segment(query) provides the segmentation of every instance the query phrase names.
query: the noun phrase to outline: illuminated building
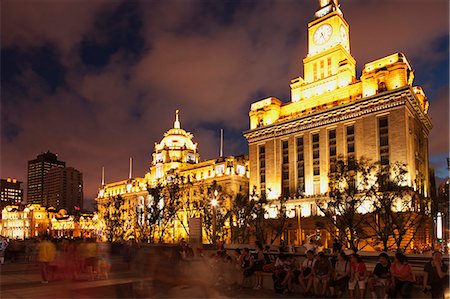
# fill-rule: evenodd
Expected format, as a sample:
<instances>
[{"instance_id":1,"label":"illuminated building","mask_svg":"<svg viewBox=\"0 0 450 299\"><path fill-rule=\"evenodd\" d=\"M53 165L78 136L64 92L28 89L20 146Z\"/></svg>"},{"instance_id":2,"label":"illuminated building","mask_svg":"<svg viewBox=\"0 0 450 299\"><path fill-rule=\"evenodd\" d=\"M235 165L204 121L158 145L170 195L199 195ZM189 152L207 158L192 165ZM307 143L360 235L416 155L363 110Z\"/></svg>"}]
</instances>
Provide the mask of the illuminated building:
<instances>
[{"instance_id":1,"label":"illuminated building","mask_svg":"<svg viewBox=\"0 0 450 299\"><path fill-rule=\"evenodd\" d=\"M2 216L0 230L1 235L11 239L23 239L43 236L47 234L57 238L66 237L95 237L98 231L98 215L86 213L77 215L69 215L65 209L57 210L53 208L46 208L38 204L30 204L28 205L10 205L5 207L2 211Z\"/></svg>"},{"instance_id":2,"label":"illuminated building","mask_svg":"<svg viewBox=\"0 0 450 299\"><path fill-rule=\"evenodd\" d=\"M209 186L215 181L222 190L225 198L223 204L226 208L232 206L232 200L236 194L248 192L248 156L229 156L204 161L200 161L197 144L193 142L193 135L181 128L178 111L177 111L173 127L166 132L162 140L155 145L149 172L142 178L132 178L130 164L130 174L128 179L103 185L100 189L97 198L98 208L101 216L102 201L120 194L125 199L126 215L127 222L124 229L130 233L125 237L133 236L137 220L133 211L144 209L144 205L148 205L152 199L147 190L158 185L165 185L177 177L193 184L186 184L183 191L183 200L198 198L200 186ZM187 233L183 226L187 228L188 218L182 210L173 224L173 229L167 233L167 241L177 240L181 237L187 238Z\"/></svg>"},{"instance_id":3,"label":"illuminated building","mask_svg":"<svg viewBox=\"0 0 450 299\"><path fill-rule=\"evenodd\" d=\"M8 178L6 179L0 179L0 210L4 208L5 206L10 205L17 205L21 203L23 199L23 190L21 187L21 182L16 179Z\"/></svg>"},{"instance_id":4,"label":"illuminated building","mask_svg":"<svg viewBox=\"0 0 450 299\"><path fill-rule=\"evenodd\" d=\"M41 236L47 233L49 228L49 220L47 214L47 210L43 207L37 204L30 204L28 205L16 205L6 206L2 211L2 217L1 221L2 225L2 229L1 234L6 237L13 239L23 239L33 237Z\"/></svg>"},{"instance_id":5,"label":"illuminated building","mask_svg":"<svg viewBox=\"0 0 450 299\"><path fill-rule=\"evenodd\" d=\"M396 53L365 64L360 78L356 78L356 62L351 53L349 26L336 0L321 0L313 21L308 24L308 53L304 60L304 76L291 80L291 99L287 104L272 96L252 104L249 112L250 128L244 133L249 145L250 173L250 189L254 186L270 199L291 198L288 202L288 210L295 213L296 207L300 207L302 216L313 216L319 213L315 199L325 196L328 189L328 175L334 168L334 163L339 157L356 158L366 157L385 165L396 162L406 163L408 168L408 184L427 197L429 192L428 159L428 138L432 125L428 112L428 101L421 87L413 86L414 72L404 54Z\"/></svg>"},{"instance_id":6,"label":"illuminated building","mask_svg":"<svg viewBox=\"0 0 450 299\"><path fill-rule=\"evenodd\" d=\"M43 200L43 204L48 207L53 207L57 209L65 209L71 213L77 210L83 209L83 177L81 172L71 167L54 167L47 172L44 178Z\"/></svg>"},{"instance_id":7,"label":"illuminated building","mask_svg":"<svg viewBox=\"0 0 450 299\"><path fill-rule=\"evenodd\" d=\"M29 161L28 164L28 173L27 196L27 202L29 203L44 204L43 200L44 190L44 178L46 174L51 168L56 167L65 167L65 161L59 161L57 155L48 151L45 153L43 153L37 156L37 158Z\"/></svg>"}]
</instances>

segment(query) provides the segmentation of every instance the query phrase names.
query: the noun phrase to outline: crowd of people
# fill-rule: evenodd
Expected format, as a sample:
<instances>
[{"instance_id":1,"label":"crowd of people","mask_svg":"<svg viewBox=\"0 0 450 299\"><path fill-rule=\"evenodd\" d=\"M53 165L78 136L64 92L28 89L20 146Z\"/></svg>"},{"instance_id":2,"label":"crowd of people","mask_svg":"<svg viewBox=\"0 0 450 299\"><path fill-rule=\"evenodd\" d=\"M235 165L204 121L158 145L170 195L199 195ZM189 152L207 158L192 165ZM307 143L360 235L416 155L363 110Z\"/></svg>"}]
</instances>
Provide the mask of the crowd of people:
<instances>
[{"instance_id":1,"label":"crowd of people","mask_svg":"<svg viewBox=\"0 0 450 299\"><path fill-rule=\"evenodd\" d=\"M443 298L445 289L448 288L448 266L444 263L440 252L434 252L431 260L424 267L423 280L417 280L412 268L404 254L397 252L392 258L386 253L380 253L375 267L370 271L361 257L355 252L349 255L342 251L342 247L337 242L333 243L331 254L327 254L312 243L308 243L306 254L302 256L282 251L271 251L271 246L264 246L256 240L254 248L236 249L232 251L221 249L213 253L204 254L201 248L194 250L183 238L178 245L169 247L160 246L144 249L131 240L123 243L120 252L127 269L138 269L142 276L152 275L160 279L189 281L194 278L198 280L203 272L203 281L212 280L206 284L229 289L254 287L255 291L264 288L272 288L264 277L271 277L275 292L285 294L293 293L296 287L306 297L340 297L361 298L367 297L376 298L410 298L414 284L422 283L422 291L429 294L433 298ZM83 280L108 279L111 266L110 254L112 249L110 243L98 242L94 239L52 240L48 236L28 243L25 251L28 262L35 262L39 264L43 283L61 279ZM5 249L10 245L6 239L0 239L0 262L4 263ZM192 277L192 269L196 269L196 277Z\"/></svg>"},{"instance_id":2,"label":"crowd of people","mask_svg":"<svg viewBox=\"0 0 450 299\"><path fill-rule=\"evenodd\" d=\"M335 251L328 256L322 251L317 253L312 249L307 250L305 258L298 258L294 254L281 252L277 254L270 253L270 246L263 247L259 242L255 242L255 248L252 255L249 248L237 249L234 263L239 267L242 276L241 287L249 286L250 277L254 276L254 290L263 289L263 277L264 273L271 275L275 292L286 294L294 292L294 286L298 285L303 296L308 297L312 296L321 298L330 297L338 297L363 298L367 296L374 298L410 298L414 285L418 283L412 268L404 254L400 252L395 253L392 260L385 252L379 254L377 263L372 271L368 271L367 266L359 254L353 253L348 256L342 251ZM445 289L448 288L448 266L442 262L442 254L437 251L433 253L432 260L425 265L423 275L423 292L431 294L432 298L443 298Z\"/></svg>"},{"instance_id":3,"label":"crowd of people","mask_svg":"<svg viewBox=\"0 0 450 299\"><path fill-rule=\"evenodd\" d=\"M13 250L9 251L8 261L13 263L17 261L19 257L19 253L22 253L25 262L31 265L38 265L41 273L41 282L46 285L50 280L73 279L71 280L87 279L91 280L103 278L108 279L110 269L111 265L110 260L110 251L109 244L104 242L98 242L94 239L87 238L83 239L63 239L61 240L53 239L48 236L44 236L40 238L34 238L22 243L23 250ZM5 255L6 249L16 245L17 241L13 240L9 242L5 237L0 240L0 262L2 265L5 261Z\"/></svg>"}]
</instances>

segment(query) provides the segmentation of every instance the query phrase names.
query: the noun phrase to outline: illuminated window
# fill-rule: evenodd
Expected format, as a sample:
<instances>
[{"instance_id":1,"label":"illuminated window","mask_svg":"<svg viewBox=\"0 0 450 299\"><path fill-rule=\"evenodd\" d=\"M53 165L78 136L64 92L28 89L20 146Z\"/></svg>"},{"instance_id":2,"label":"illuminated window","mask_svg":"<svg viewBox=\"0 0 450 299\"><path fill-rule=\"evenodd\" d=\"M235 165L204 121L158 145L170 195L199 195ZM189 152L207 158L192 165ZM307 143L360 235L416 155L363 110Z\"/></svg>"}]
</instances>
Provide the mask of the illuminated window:
<instances>
[{"instance_id":1,"label":"illuminated window","mask_svg":"<svg viewBox=\"0 0 450 299\"><path fill-rule=\"evenodd\" d=\"M289 191L289 146L288 141L282 141L282 189L283 195L284 197L288 197L290 192Z\"/></svg>"},{"instance_id":2,"label":"illuminated window","mask_svg":"<svg viewBox=\"0 0 450 299\"><path fill-rule=\"evenodd\" d=\"M346 127L346 131L347 149L347 155L348 159L354 159L355 157L355 137L354 126L352 125Z\"/></svg>"},{"instance_id":3,"label":"illuminated window","mask_svg":"<svg viewBox=\"0 0 450 299\"><path fill-rule=\"evenodd\" d=\"M215 171L217 176L218 175L223 175L225 171L225 165L221 164L223 165L217 165Z\"/></svg>"},{"instance_id":4,"label":"illuminated window","mask_svg":"<svg viewBox=\"0 0 450 299\"><path fill-rule=\"evenodd\" d=\"M389 165L389 148L388 127L388 118L386 117L382 117L378 119L379 140L380 146L379 152L380 150L380 162L382 166L386 166Z\"/></svg>"},{"instance_id":5,"label":"illuminated window","mask_svg":"<svg viewBox=\"0 0 450 299\"><path fill-rule=\"evenodd\" d=\"M335 173L336 171L336 131L335 129L328 131L329 156L329 161L330 169L330 173Z\"/></svg>"},{"instance_id":6,"label":"illuminated window","mask_svg":"<svg viewBox=\"0 0 450 299\"><path fill-rule=\"evenodd\" d=\"M328 76L332 75L331 74L331 58L328 58L327 63L328 65L327 66Z\"/></svg>"},{"instance_id":7,"label":"illuminated window","mask_svg":"<svg viewBox=\"0 0 450 299\"><path fill-rule=\"evenodd\" d=\"M313 67L314 81L318 80L317 79L317 63L314 63Z\"/></svg>"},{"instance_id":8,"label":"illuminated window","mask_svg":"<svg viewBox=\"0 0 450 299\"><path fill-rule=\"evenodd\" d=\"M261 195L265 194L266 186L266 181L265 177L266 173L265 160L265 147L264 145L260 145L259 148L259 167L260 181L260 185Z\"/></svg>"},{"instance_id":9,"label":"illuminated window","mask_svg":"<svg viewBox=\"0 0 450 299\"><path fill-rule=\"evenodd\" d=\"M325 78L324 77L324 61L322 60L320 61L320 65L321 79Z\"/></svg>"},{"instance_id":10,"label":"illuminated window","mask_svg":"<svg viewBox=\"0 0 450 299\"><path fill-rule=\"evenodd\" d=\"M298 192L301 193L305 191L305 181L304 160L304 144L303 137L299 137L297 139L297 188Z\"/></svg>"},{"instance_id":11,"label":"illuminated window","mask_svg":"<svg viewBox=\"0 0 450 299\"><path fill-rule=\"evenodd\" d=\"M313 162L313 175L315 176L319 176L320 174L320 152L319 139L319 135L318 133L312 135L312 142Z\"/></svg>"}]
</instances>

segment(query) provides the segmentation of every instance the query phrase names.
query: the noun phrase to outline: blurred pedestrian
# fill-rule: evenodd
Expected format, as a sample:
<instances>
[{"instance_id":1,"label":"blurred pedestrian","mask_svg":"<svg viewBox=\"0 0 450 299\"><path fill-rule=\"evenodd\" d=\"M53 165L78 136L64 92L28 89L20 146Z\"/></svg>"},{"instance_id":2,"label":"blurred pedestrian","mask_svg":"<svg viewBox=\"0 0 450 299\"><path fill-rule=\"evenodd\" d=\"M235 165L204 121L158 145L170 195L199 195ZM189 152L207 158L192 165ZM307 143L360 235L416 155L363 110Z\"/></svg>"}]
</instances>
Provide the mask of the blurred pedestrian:
<instances>
[{"instance_id":1,"label":"blurred pedestrian","mask_svg":"<svg viewBox=\"0 0 450 299\"><path fill-rule=\"evenodd\" d=\"M0 236L0 264L4 264L6 248L8 247L9 243L5 237Z\"/></svg>"},{"instance_id":2,"label":"blurred pedestrian","mask_svg":"<svg viewBox=\"0 0 450 299\"><path fill-rule=\"evenodd\" d=\"M38 247L38 262L40 263L41 271L42 283L46 284L48 283L50 267L50 263L54 261L56 254L56 248L54 244L50 241L48 236L45 236L41 241Z\"/></svg>"}]
</instances>

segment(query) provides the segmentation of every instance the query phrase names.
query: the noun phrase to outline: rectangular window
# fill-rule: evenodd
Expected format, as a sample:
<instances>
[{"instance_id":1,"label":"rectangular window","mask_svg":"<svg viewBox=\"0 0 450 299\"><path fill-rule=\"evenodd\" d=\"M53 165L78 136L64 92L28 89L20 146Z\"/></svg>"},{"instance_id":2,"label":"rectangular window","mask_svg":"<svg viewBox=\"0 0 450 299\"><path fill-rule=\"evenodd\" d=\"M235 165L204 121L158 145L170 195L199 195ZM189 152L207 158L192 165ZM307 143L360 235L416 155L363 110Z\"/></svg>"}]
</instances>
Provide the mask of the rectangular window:
<instances>
[{"instance_id":1,"label":"rectangular window","mask_svg":"<svg viewBox=\"0 0 450 299\"><path fill-rule=\"evenodd\" d=\"M332 75L331 74L331 58L328 58L327 63L328 61L327 66L328 76Z\"/></svg>"},{"instance_id":2,"label":"rectangular window","mask_svg":"<svg viewBox=\"0 0 450 299\"><path fill-rule=\"evenodd\" d=\"M324 77L324 61L322 60L320 61L320 65L321 79L325 78Z\"/></svg>"},{"instance_id":3,"label":"rectangular window","mask_svg":"<svg viewBox=\"0 0 450 299\"><path fill-rule=\"evenodd\" d=\"M312 142L313 162L313 175L315 176L319 176L320 174L320 153L319 138L319 134L317 133L318 134L313 134L312 138Z\"/></svg>"},{"instance_id":4,"label":"rectangular window","mask_svg":"<svg viewBox=\"0 0 450 299\"><path fill-rule=\"evenodd\" d=\"M282 141L282 190L283 194L282 195L287 198L290 194L289 189L289 145L288 141Z\"/></svg>"},{"instance_id":5,"label":"rectangular window","mask_svg":"<svg viewBox=\"0 0 450 299\"><path fill-rule=\"evenodd\" d=\"M350 159L354 159L355 157L355 134L354 125L352 125L346 127L346 132L347 150L347 158Z\"/></svg>"},{"instance_id":6,"label":"rectangular window","mask_svg":"<svg viewBox=\"0 0 450 299\"><path fill-rule=\"evenodd\" d=\"M388 166L389 164L389 148L388 127L388 120L387 116L378 119L379 141L380 162L382 166Z\"/></svg>"},{"instance_id":7,"label":"rectangular window","mask_svg":"<svg viewBox=\"0 0 450 299\"><path fill-rule=\"evenodd\" d=\"M305 181L304 160L304 144L303 137L299 137L298 139L297 137L297 189L298 193L303 193L305 190Z\"/></svg>"},{"instance_id":8,"label":"rectangular window","mask_svg":"<svg viewBox=\"0 0 450 299\"><path fill-rule=\"evenodd\" d=\"M265 161L265 147L264 145L260 145L259 148L259 169L260 181L260 185L261 195L265 194L266 187L265 183L266 181L265 176L266 172Z\"/></svg>"},{"instance_id":9,"label":"rectangular window","mask_svg":"<svg viewBox=\"0 0 450 299\"><path fill-rule=\"evenodd\" d=\"M313 67L314 81L318 80L317 79L317 63L314 63Z\"/></svg>"},{"instance_id":10,"label":"rectangular window","mask_svg":"<svg viewBox=\"0 0 450 299\"><path fill-rule=\"evenodd\" d=\"M329 157L330 173L335 173L336 171L336 131L335 129L328 131L328 137L329 153Z\"/></svg>"}]
</instances>

